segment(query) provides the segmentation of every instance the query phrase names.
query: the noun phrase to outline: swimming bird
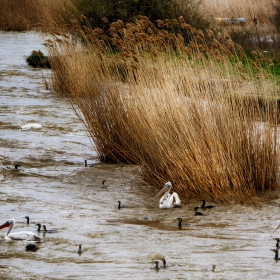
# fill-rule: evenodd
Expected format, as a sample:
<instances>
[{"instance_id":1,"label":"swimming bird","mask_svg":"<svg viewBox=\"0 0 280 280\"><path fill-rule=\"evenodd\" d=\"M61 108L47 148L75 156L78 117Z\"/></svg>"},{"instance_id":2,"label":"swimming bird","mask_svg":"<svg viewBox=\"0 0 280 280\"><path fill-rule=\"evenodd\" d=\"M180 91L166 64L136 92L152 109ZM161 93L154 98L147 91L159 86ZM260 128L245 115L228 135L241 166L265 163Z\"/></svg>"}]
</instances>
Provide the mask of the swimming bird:
<instances>
[{"instance_id":1,"label":"swimming bird","mask_svg":"<svg viewBox=\"0 0 280 280\"><path fill-rule=\"evenodd\" d=\"M30 224L30 220L29 216L24 216L23 219L24 217L27 221L27 224ZM32 222L32 224L35 224L35 222Z\"/></svg>"},{"instance_id":2,"label":"swimming bird","mask_svg":"<svg viewBox=\"0 0 280 280\"><path fill-rule=\"evenodd\" d=\"M36 251L37 250L37 246L33 243L30 243L26 245L26 251Z\"/></svg>"},{"instance_id":3,"label":"swimming bird","mask_svg":"<svg viewBox=\"0 0 280 280\"><path fill-rule=\"evenodd\" d=\"M78 254L81 254L82 252L82 244L79 244Z\"/></svg>"},{"instance_id":4,"label":"swimming bird","mask_svg":"<svg viewBox=\"0 0 280 280\"><path fill-rule=\"evenodd\" d=\"M0 229L2 229L6 227L9 227L9 229L5 236L5 239L11 240L25 240L39 242L41 241L41 238L35 234L29 231L23 231L14 233L10 233L12 230L15 224L15 220L13 219L9 219L9 220L0 226Z\"/></svg>"},{"instance_id":5,"label":"swimming bird","mask_svg":"<svg viewBox=\"0 0 280 280\"><path fill-rule=\"evenodd\" d=\"M276 249L269 249L274 252L275 252L275 257L274 258L275 260L279 260L278 255L278 250Z\"/></svg>"},{"instance_id":6,"label":"swimming bird","mask_svg":"<svg viewBox=\"0 0 280 280\"><path fill-rule=\"evenodd\" d=\"M106 180L102 180L102 187L106 187L104 188L108 187L105 185Z\"/></svg>"},{"instance_id":7,"label":"swimming bird","mask_svg":"<svg viewBox=\"0 0 280 280\"><path fill-rule=\"evenodd\" d=\"M54 233L57 231L52 229L51 230L47 230L46 227L46 225L42 225L43 229L43 232L46 233Z\"/></svg>"},{"instance_id":8,"label":"swimming bird","mask_svg":"<svg viewBox=\"0 0 280 280\"><path fill-rule=\"evenodd\" d=\"M199 207L202 209L210 209L214 207L213 205L207 205L206 207L205 203L206 205L206 201L204 200L200 200L202 201L202 205Z\"/></svg>"},{"instance_id":9,"label":"swimming bird","mask_svg":"<svg viewBox=\"0 0 280 280\"><path fill-rule=\"evenodd\" d=\"M183 218L179 217L176 219L179 220L178 227L180 229L183 227L187 226L187 223L182 224L182 219Z\"/></svg>"},{"instance_id":10,"label":"swimming bird","mask_svg":"<svg viewBox=\"0 0 280 280\"><path fill-rule=\"evenodd\" d=\"M18 170L18 167L23 166L19 164L15 164L15 169Z\"/></svg>"},{"instance_id":11,"label":"swimming bird","mask_svg":"<svg viewBox=\"0 0 280 280\"><path fill-rule=\"evenodd\" d=\"M118 201L118 209L124 208L126 206L121 205L121 201Z\"/></svg>"},{"instance_id":12,"label":"swimming bird","mask_svg":"<svg viewBox=\"0 0 280 280\"><path fill-rule=\"evenodd\" d=\"M157 269L158 271L159 267L159 262L161 261L157 260L152 261L154 262L156 266L155 265L155 269Z\"/></svg>"},{"instance_id":13,"label":"swimming bird","mask_svg":"<svg viewBox=\"0 0 280 280\"><path fill-rule=\"evenodd\" d=\"M91 164L88 164L86 159L85 161L85 167L93 167L95 165Z\"/></svg>"},{"instance_id":14,"label":"swimming bird","mask_svg":"<svg viewBox=\"0 0 280 280\"><path fill-rule=\"evenodd\" d=\"M212 271L215 272L216 270L216 265L212 265Z\"/></svg>"},{"instance_id":15,"label":"swimming bird","mask_svg":"<svg viewBox=\"0 0 280 280\"><path fill-rule=\"evenodd\" d=\"M17 164L13 165L15 166L8 166L4 168L7 170L11 170L9 171L15 170L19 170L19 167L23 165Z\"/></svg>"},{"instance_id":16,"label":"swimming bird","mask_svg":"<svg viewBox=\"0 0 280 280\"><path fill-rule=\"evenodd\" d=\"M157 195L154 198L154 199L158 197L164 192L165 192L163 196L161 198L159 202L159 208L163 209L164 208L171 208L183 206L181 205L181 201L177 193L175 192L174 191L172 195L169 193L172 187L172 186L171 182L167 182Z\"/></svg>"},{"instance_id":17,"label":"swimming bird","mask_svg":"<svg viewBox=\"0 0 280 280\"><path fill-rule=\"evenodd\" d=\"M276 246L277 249L279 249L279 243L280 239L278 238L272 238L277 241Z\"/></svg>"},{"instance_id":18,"label":"swimming bird","mask_svg":"<svg viewBox=\"0 0 280 280\"><path fill-rule=\"evenodd\" d=\"M42 232L44 230L41 229L41 225L42 224L38 223L36 224L38 228L37 229L38 232Z\"/></svg>"},{"instance_id":19,"label":"swimming bird","mask_svg":"<svg viewBox=\"0 0 280 280\"><path fill-rule=\"evenodd\" d=\"M202 213L197 211L199 209L198 205L197 207L194 207L195 215L204 215Z\"/></svg>"}]
</instances>

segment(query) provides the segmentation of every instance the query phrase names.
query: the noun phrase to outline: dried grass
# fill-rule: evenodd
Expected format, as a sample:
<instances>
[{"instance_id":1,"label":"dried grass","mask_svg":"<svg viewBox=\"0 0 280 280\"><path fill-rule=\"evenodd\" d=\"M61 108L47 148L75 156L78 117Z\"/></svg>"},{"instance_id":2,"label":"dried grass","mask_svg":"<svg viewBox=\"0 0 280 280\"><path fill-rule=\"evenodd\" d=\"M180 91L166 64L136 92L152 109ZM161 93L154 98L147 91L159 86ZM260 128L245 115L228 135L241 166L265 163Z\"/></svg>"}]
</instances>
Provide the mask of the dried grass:
<instances>
[{"instance_id":1,"label":"dried grass","mask_svg":"<svg viewBox=\"0 0 280 280\"><path fill-rule=\"evenodd\" d=\"M112 24L108 34L99 29L93 30L87 27L79 27L77 23L72 23L81 40L67 38L62 42L54 41L49 50L52 58L53 78L54 88L66 96L77 115L84 124L93 142L102 161L119 161L139 164L146 180L155 185L160 186L169 179L183 199L211 197L215 201L224 203L232 201L239 203L258 204L257 193L267 189L274 190L279 188L279 162L277 153L278 149L278 109L276 87L266 71L261 66L258 54L248 69L249 61L244 64L238 57L242 57L243 51L241 47L233 43L227 35L222 33L217 36L210 30L205 34L180 20L180 32L168 32L171 23L177 28L176 21L159 22L157 27L143 17L135 24L131 23L124 25L119 22ZM163 29L163 24L168 26Z\"/></svg>"}]
</instances>

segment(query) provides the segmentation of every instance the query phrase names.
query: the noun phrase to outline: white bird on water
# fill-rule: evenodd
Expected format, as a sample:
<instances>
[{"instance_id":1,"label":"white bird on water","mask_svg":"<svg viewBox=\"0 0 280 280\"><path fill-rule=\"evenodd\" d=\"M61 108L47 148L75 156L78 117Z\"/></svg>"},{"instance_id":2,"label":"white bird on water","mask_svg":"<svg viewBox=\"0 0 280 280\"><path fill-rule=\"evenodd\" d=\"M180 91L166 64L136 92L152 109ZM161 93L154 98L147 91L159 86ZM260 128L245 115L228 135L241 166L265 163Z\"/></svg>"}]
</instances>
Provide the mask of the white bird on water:
<instances>
[{"instance_id":1,"label":"white bird on water","mask_svg":"<svg viewBox=\"0 0 280 280\"><path fill-rule=\"evenodd\" d=\"M157 195L154 198L154 199L158 197L164 192L165 192L163 196L161 198L159 202L159 208L171 208L183 206L181 205L181 201L177 193L175 191L171 196L170 191L172 187L172 186L171 182L167 182Z\"/></svg>"},{"instance_id":2,"label":"white bird on water","mask_svg":"<svg viewBox=\"0 0 280 280\"><path fill-rule=\"evenodd\" d=\"M1 229L8 227L9 227L9 229L5 236L5 239L10 240L25 240L29 241L40 242L41 240L41 238L35 234L29 231L23 231L12 233L11 232L15 224L15 220L13 219L9 219L9 220L0 226L0 230Z\"/></svg>"}]
</instances>

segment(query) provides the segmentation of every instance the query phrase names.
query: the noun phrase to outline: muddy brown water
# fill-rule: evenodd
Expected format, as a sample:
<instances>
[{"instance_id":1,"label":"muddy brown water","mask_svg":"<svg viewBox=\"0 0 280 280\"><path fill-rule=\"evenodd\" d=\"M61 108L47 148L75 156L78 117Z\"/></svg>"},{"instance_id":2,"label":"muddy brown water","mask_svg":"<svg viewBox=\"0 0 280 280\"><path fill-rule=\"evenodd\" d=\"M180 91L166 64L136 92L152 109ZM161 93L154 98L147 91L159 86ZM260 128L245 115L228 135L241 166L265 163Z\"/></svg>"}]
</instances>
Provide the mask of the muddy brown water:
<instances>
[{"instance_id":1,"label":"muddy brown water","mask_svg":"<svg viewBox=\"0 0 280 280\"><path fill-rule=\"evenodd\" d=\"M270 249L275 249L274 237L280 237L280 230L272 233L278 224L279 216L279 201L275 199L263 199L263 207L259 208L239 205L217 205L212 209L202 211L204 216L194 216L193 206L200 205L200 201L191 200L180 208L162 210L158 208L158 201L153 201L154 191L142 182L138 167L117 164L109 165L100 163L93 146L82 126L65 101L45 88L45 79L51 72L30 68L24 60L34 50L41 49L44 53L41 36L37 33L0 32L0 148L0 225L10 218L17 219L14 231L29 230L36 232L36 223L45 224L48 229L57 229L55 233L38 233L43 239L36 252L25 251L26 241L5 241L6 228L0 231L0 279L279 279L280 263L274 260L274 254ZM153 260L166 257L168 267L156 269ZM178 229L176 217L182 217L187 226ZM94 166L85 168L84 163L86 158ZM78 254L78 244L82 244L83 254ZM117 209L119 199L125 207L121 209ZM26 225L25 215L30 216L30 224ZM18 170L13 170L16 163L22 164ZM212 265L216 265L218 271L212 272ZM106 179L106 187L102 187L101 181Z\"/></svg>"}]
</instances>

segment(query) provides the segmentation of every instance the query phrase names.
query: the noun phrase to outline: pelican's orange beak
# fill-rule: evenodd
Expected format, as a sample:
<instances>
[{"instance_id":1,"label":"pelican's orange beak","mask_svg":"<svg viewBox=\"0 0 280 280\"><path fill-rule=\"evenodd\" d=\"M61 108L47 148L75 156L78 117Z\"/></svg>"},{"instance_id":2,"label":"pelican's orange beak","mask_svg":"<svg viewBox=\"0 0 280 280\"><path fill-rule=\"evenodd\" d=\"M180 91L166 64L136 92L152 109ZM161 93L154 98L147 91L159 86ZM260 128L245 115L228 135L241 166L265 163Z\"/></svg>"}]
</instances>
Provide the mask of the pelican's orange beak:
<instances>
[{"instance_id":1,"label":"pelican's orange beak","mask_svg":"<svg viewBox=\"0 0 280 280\"><path fill-rule=\"evenodd\" d=\"M273 233L280 227L280 223L277 228L273 231Z\"/></svg>"},{"instance_id":2,"label":"pelican's orange beak","mask_svg":"<svg viewBox=\"0 0 280 280\"><path fill-rule=\"evenodd\" d=\"M170 186L164 186L159 192L153 199L153 200L158 197L163 193L167 191L169 187Z\"/></svg>"},{"instance_id":3,"label":"pelican's orange beak","mask_svg":"<svg viewBox=\"0 0 280 280\"><path fill-rule=\"evenodd\" d=\"M2 229L10 226L11 225L7 222L5 223L4 224L0 226L0 229Z\"/></svg>"}]
</instances>

